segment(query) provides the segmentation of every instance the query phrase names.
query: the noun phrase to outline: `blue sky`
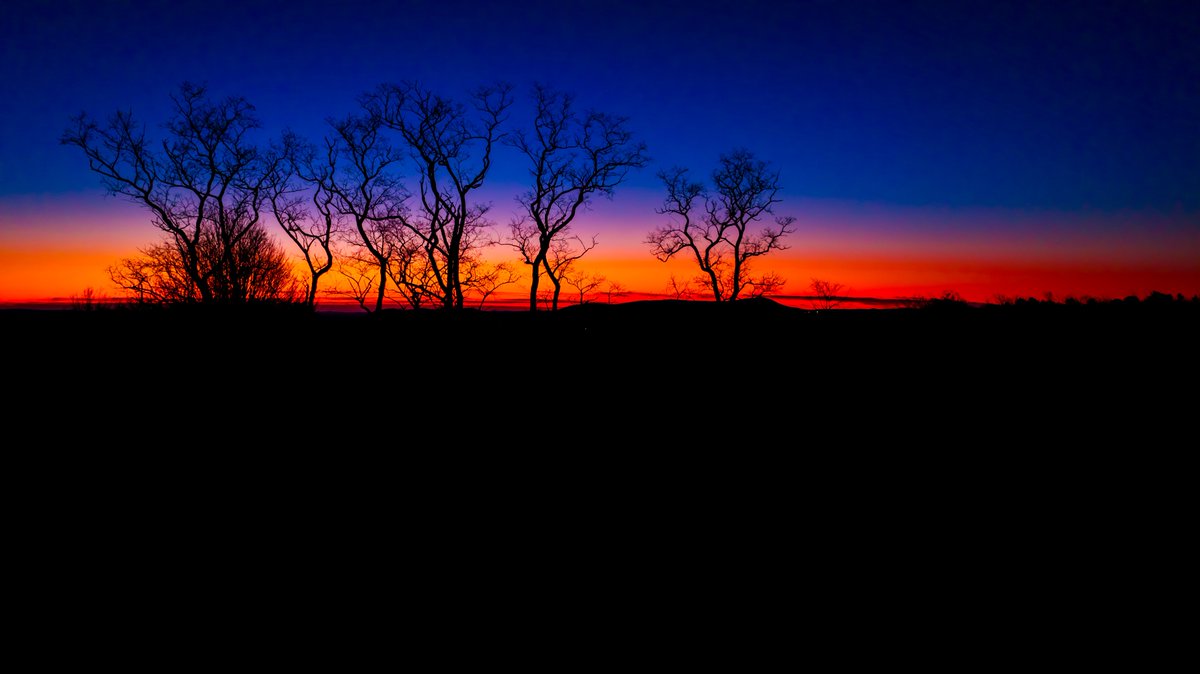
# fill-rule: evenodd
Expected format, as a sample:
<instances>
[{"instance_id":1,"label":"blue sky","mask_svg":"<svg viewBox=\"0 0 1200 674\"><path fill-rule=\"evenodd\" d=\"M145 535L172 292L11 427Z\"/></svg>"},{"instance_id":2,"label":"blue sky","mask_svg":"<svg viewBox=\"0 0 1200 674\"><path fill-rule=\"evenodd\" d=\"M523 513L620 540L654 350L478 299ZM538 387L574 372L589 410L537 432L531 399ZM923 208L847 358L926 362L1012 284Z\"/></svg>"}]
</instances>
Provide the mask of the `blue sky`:
<instances>
[{"instance_id":1,"label":"blue sky","mask_svg":"<svg viewBox=\"0 0 1200 674\"><path fill-rule=\"evenodd\" d=\"M207 83L215 95L245 95L259 110L263 143L289 127L315 140L325 132L324 119L354 112L357 95L381 83L414 80L454 97L484 83L504 79L524 93L536 80L576 93L580 106L627 117L654 160L579 224L584 233L601 232L600 256L650 259L643 242L662 196L655 172L678 164L706 177L721 153L745 146L780 169L786 213L800 218L793 248L780 258L799 291L813 274L840 279L865 292L921 293L975 287L978 300L992 292L1143 293L1149 289L1200 292L1200 2L1069 0L1034 2L924 1L902 2L747 0L581 0L569 2L222 0L9 2L0 6L0 255L40 262L11 263L4 284L28 286L19 276L42 272L47 289L59 273L45 268L59 245L94 251L87 283L104 284L103 267L156 234L136 207L102 198L100 184L76 149L57 144L70 117L83 109L99 117L130 108L154 132L169 115L169 96L184 80ZM501 150L484 193L500 225L511 215L524 170L514 152ZM526 124L530 112L520 96L511 123ZM1073 266L1085 252L1088 280L1077 282ZM988 271L982 262L1002 255L1005 269ZM934 279L923 271L933 264L947 269ZM1020 270L1025 261L1038 261L1038 274Z\"/></svg>"},{"instance_id":2,"label":"blue sky","mask_svg":"<svg viewBox=\"0 0 1200 674\"><path fill-rule=\"evenodd\" d=\"M788 191L807 197L885 203L1065 210L1200 211L1200 3L1040 2L653 2L333 2L5 2L0 65L6 98L0 115L0 194L51 193L95 188L79 157L55 143L69 115L82 109L102 115L126 107L153 123L165 118L168 94L183 80L208 82L216 92L243 94L257 106L269 133L288 125L316 136L325 117L351 111L356 94L380 82L415 78L452 94L500 78L522 87L541 80L579 93L581 103L631 117L658 165L710 166L719 152L746 145L781 167ZM516 166L497 166L497 180L520 175ZM654 187L653 171L645 171L630 184Z\"/></svg>"}]
</instances>

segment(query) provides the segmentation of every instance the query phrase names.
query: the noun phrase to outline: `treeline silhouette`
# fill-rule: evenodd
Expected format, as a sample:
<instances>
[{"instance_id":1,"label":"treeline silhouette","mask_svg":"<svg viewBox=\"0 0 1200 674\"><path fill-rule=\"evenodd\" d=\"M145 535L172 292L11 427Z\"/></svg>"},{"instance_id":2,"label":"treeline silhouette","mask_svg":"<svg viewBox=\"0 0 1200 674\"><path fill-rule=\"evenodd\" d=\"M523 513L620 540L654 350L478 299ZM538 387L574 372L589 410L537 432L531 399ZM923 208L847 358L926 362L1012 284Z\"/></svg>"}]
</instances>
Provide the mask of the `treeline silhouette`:
<instances>
[{"instance_id":1,"label":"treeline silhouette","mask_svg":"<svg viewBox=\"0 0 1200 674\"><path fill-rule=\"evenodd\" d=\"M505 82L477 88L463 99L449 98L417 83L384 84L359 96L355 113L327 120L328 134L315 142L288 131L262 145L253 136L262 127L253 106L240 95L214 100L205 87L185 82L172 97L173 113L156 138L127 110L100 121L82 112L60 138L61 143L80 149L108 192L141 205L162 237L107 270L126 300L141 305L302 305L312 310L323 292L341 294L369 313L397 307L457 310L482 306L500 290L528 279L528 310L557 309L566 301L581 304L597 297L620 298L628 290L616 280L583 270L579 262L600 244L598 234L577 234L574 221L599 196L611 198L630 173L649 164L646 145L631 132L627 118L577 107L575 96L538 83L529 90L530 117L513 120L514 88ZM681 256L693 262L698 273L691 279L672 278L664 293L677 298L705 297L720 303L777 294L788 281L772 271L756 269L762 257L783 249L797 225L793 216L776 216L781 175L747 149L736 149L721 156L708 181L695 180L687 168L674 167L657 172L665 191L659 225L646 235L647 251L663 262ZM493 216L494 205L478 198L501 146L511 148L526 168L527 188L513 197L517 213L502 227ZM832 309L844 302L842 283L812 279L812 308ZM997 297L1000 306L1095 305L1105 300ZM913 298L907 305L937 309L961 308L962 300L952 293L938 298ZM1121 302L1176 303L1184 299L1155 292L1145 299L1125 298ZM88 289L81 305L98 306L96 292ZM272 228L284 234L285 250L270 233ZM332 272L340 279L335 290L327 280ZM298 277L293 260L303 263Z\"/></svg>"},{"instance_id":2,"label":"treeline silhouette","mask_svg":"<svg viewBox=\"0 0 1200 674\"><path fill-rule=\"evenodd\" d=\"M556 312L389 310L373 313L312 312L302 303L235 303L109 304L80 302L80 311L0 310L0 328L12 338L12 352L45 367L107 368L114 377L130 367L153 379L171 375L161 367L180 368L198 382L219 376L277 390L281 382L323 374L328 382L356 381L375 387L378 376L422 386L450 386L452 382L525 382L532 371L547 373L543 391L565 391L585 382L611 382L619 388L639 380L672 391L684 381L700 392L721 381L740 391L749 382L774 386L783 381L853 389L854 377L877 382L882 373L893 372L895 385L987 372L1005 381L1016 371L1031 376L1067 369L1133 367L1149 356L1183 364L1196 358L1195 341L1200 338L1200 299L1153 293L1145 297L1105 301L1055 301L1027 298L1006 304L973 305L949 296L909 308L820 311L788 307L763 297L729 302L658 300L570 305Z\"/></svg>"},{"instance_id":3,"label":"treeline silhouette","mask_svg":"<svg viewBox=\"0 0 1200 674\"><path fill-rule=\"evenodd\" d=\"M172 97L173 113L157 139L128 111L120 111L102 122L82 112L60 138L61 143L79 148L108 191L142 206L163 238L108 269L112 281L133 301L144 304L232 304L260 302L299 302L313 308L329 273L340 274L339 290L369 313L391 306L456 310L482 305L499 290L528 276L528 310L559 308L564 287L574 288L583 302L589 292L620 293L624 287L602 275L585 273L578 262L599 245L598 234L576 234L575 220L599 196L611 198L630 173L649 164L645 143L634 136L625 117L578 108L573 95L539 84L530 88L531 118L512 121L513 87L505 82L478 88L463 99L447 97L417 83L385 84L360 96L356 113L327 120L329 133L315 142L288 131L264 145L252 137L261 124L252 105L242 96L213 99L205 87L185 82ZM707 185L679 166L659 172L667 194L659 213L668 222L648 234L649 251L663 261L682 254L697 265L695 284L719 302L773 293L786 283L777 273L755 271L757 259L785 247L784 238L794 231L794 218L773 217L780 189L779 174L748 150L736 149L721 157ZM503 232L492 217L493 206L478 198L501 146L513 149L526 168L526 190L514 196L516 212ZM304 277L294 276L283 251L266 230L271 220L292 245L292 254L303 262ZM514 251L509 262L484 252L498 247Z\"/></svg>"},{"instance_id":4,"label":"treeline silhouette","mask_svg":"<svg viewBox=\"0 0 1200 674\"><path fill-rule=\"evenodd\" d=\"M492 452L502 437L525 438L529 432L554 434L540 458L597 447L606 452L645 448L653 461L675 465L741 451L842 456L861 444L899 459L901 443L954 449L941 470L957 469L959 455L980 457L982 442L1065 458L1064 450L1091 451L1087 431L1112 439L1111 422L1124 421L1150 431L1159 416L1188 419L1186 388L1200 371L1200 302L1155 295L1137 300L1071 304L1041 300L976 306L956 300L936 300L920 308L815 311L783 306L765 297L728 302L668 300L570 305L556 312L408 310L373 312L312 312L302 303L221 303L129 304L91 311L0 311L0 328L11 356L7 380L14 395L41 410L61 410L66 427L78 428L77 416L105 414L90 427L169 454L196 432L220 438L215 447L252 446L255 457L317 454L365 445L424 455L465 446ZM245 422L256 429L254 436L239 430Z\"/></svg>"},{"instance_id":5,"label":"treeline silhouette","mask_svg":"<svg viewBox=\"0 0 1200 674\"><path fill-rule=\"evenodd\" d=\"M1007 313L1068 310L1073 311L1087 310L1120 311L1126 309L1133 311L1152 311L1160 308L1183 311L1196 310L1200 305L1200 294L1189 298L1180 293L1174 294L1152 291L1144 297L1130 295L1123 298L1107 298L1067 296L1060 300L1049 293L1042 297L997 295L991 302L971 303L952 291L948 291L937 297L915 297L897 301L894 309L838 309L843 312L864 311L926 310L930 312L982 309ZM70 297L70 308L75 311L133 311L154 314L168 308L180 306L176 311L187 311L186 307L197 305L195 301L144 301L140 298L111 298L88 286L81 294ZM268 310L285 314L293 311L298 304L307 308L307 304L261 297L253 297L248 301L224 307L223 311L236 312L238 306L245 305L245 311ZM838 308L847 299L829 295L813 295L808 304L813 311L822 311ZM590 303L584 300L581 291L573 305L580 306ZM638 303L667 306L667 302L649 300ZM674 297L675 301L691 301L690 297ZM822 281L815 281L814 286L829 283ZM197 306L196 311L210 311Z\"/></svg>"},{"instance_id":6,"label":"treeline silhouette","mask_svg":"<svg viewBox=\"0 0 1200 674\"><path fill-rule=\"evenodd\" d=\"M1011 313L1016 312L1054 310L1073 310L1092 309L1119 310L1123 307L1132 309L1143 308L1150 310L1169 307L1180 310L1193 310L1200 306L1200 295L1193 295L1190 299L1181 293L1174 294L1152 291L1142 299L1135 294L1120 298L1105 298L1068 296L1060 300L1056 299L1052 293L1046 293L1042 298L998 295L990 302L973 305ZM935 310L961 310L974 306L952 291L948 291L941 296L933 298L912 298L905 303L908 307Z\"/></svg>"}]
</instances>

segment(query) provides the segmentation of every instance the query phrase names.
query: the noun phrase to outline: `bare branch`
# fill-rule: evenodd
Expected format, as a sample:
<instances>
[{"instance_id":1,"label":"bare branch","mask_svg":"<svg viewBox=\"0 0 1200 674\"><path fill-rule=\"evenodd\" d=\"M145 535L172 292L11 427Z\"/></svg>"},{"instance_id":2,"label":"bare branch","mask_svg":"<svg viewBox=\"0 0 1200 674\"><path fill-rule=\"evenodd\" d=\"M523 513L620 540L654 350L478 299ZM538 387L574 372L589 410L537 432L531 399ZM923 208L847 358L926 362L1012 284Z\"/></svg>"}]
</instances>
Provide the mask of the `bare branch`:
<instances>
[{"instance_id":1,"label":"bare branch","mask_svg":"<svg viewBox=\"0 0 1200 674\"><path fill-rule=\"evenodd\" d=\"M593 111L578 114L574 108L574 96L537 83L530 92L536 111L530 130L522 129L511 135L506 142L520 152L528 163L531 188L516 198L522 212L510 226L510 244L520 255L523 262L532 268L529 298L530 311L538 310L540 278L545 275L554 287L550 302L550 309L557 309L563 275L571 263L595 247L595 236L589 246L570 234L572 224L578 213L590 207L592 198L597 194L610 197L631 170L643 167L648 161L645 144L635 139L624 118ZM575 240L564 247L562 241Z\"/></svg>"},{"instance_id":2,"label":"bare branch","mask_svg":"<svg viewBox=\"0 0 1200 674\"><path fill-rule=\"evenodd\" d=\"M813 298L811 302L813 308L819 310L826 310L834 308L842 303L845 299L839 296L842 292L844 288L843 284L814 278L811 278L810 288Z\"/></svg>"},{"instance_id":3,"label":"bare branch","mask_svg":"<svg viewBox=\"0 0 1200 674\"><path fill-rule=\"evenodd\" d=\"M491 166L493 147L507 137L501 130L512 102L511 86L503 83L477 89L470 97L470 107L438 95L416 83L381 86L359 100L367 117L382 127L397 133L415 166L417 175L416 209L396 221L420 239L430 277L438 290L442 307L450 309L463 308L466 294L472 290L470 278L465 273L475 253L493 243L486 233L492 224L486 217L491 205L474 203L472 193L482 186Z\"/></svg>"},{"instance_id":4,"label":"bare branch","mask_svg":"<svg viewBox=\"0 0 1200 674\"><path fill-rule=\"evenodd\" d=\"M621 283L614 281L609 281L609 285L606 291L607 301L609 304L613 303L614 298L620 299L628 294L627 288Z\"/></svg>"},{"instance_id":5,"label":"bare branch","mask_svg":"<svg viewBox=\"0 0 1200 674\"><path fill-rule=\"evenodd\" d=\"M85 114L75 117L60 141L79 148L108 191L139 204L149 211L153 225L165 233L180 273L196 293L172 293L173 301L241 302L255 295L253 270L243 268L243 239L259 237L261 218L267 206L268 184L275 179L280 159L271 153L263 153L252 142L249 134L260 126L253 107L243 97L211 98L205 87L185 82L173 97L174 113L164 126L166 136L156 143L148 141L145 126L135 121L131 111L117 111L103 126ZM141 293L147 279L122 263L114 271L135 286L134 293Z\"/></svg>"},{"instance_id":6,"label":"bare branch","mask_svg":"<svg viewBox=\"0 0 1200 674\"><path fill-rule=\"evenodd\" d=\"M587 296L605 283L607 279L601 275L581 273L579 274L571 274L563 277L564 281L575 289L578 294L578 299L577 304L581 305L588 302Z\"/></svg>"},{"instance_id":7,"label":"bare branch","mask_svg":"<svg viewBox=\"0 0 1200 674\"><path fill-rule=\"evenodd\" d=\"M681 300L685 300L692 299L694 292L691 287L691 281L686 280L681 283L673 273L670 277L666 292L672 299Z\"/></svg>"},{"instance_id":8,"label":"bare branch","mask_svg":"<svg viewBox=\"0 0 1200 674\"><path fill-rule=\"evenodd\" d=\"M768 163L756 159L748 150L738 149L722 157L712 177L713 191L708 193L702 184L688 180L687 169L675 168L658 174L666 190L664 202L657 212L668 217L668 223L657 228L648 235L646 240L656 258L664 262L685 251L690 252L702 275L697 279L701 286L708 289L716 301L733 301L743 295L758 296L778 291L785 281L776 274L766 274L756 278L750 275L750 261L776 250L786 249L783 239L794 231L795 218L775 217L775 226L766 226L754 232L751 227L773 211L779 189L779 173L770 171Z\"/></svg>"},{"instance_id":9,"label":"bare branch","mask_svg":"<svg viewBox=\"0 0 1200 674\"><path fill-rule=\"evenodd\" d=\"M297 175L311 186L311 199L317 211L333 230L347 229L355 235L351 240L358 251L349 267L355 280L362 277L362 259L365 254L373 263L374 311L382 310L387 295L389 274L395 251L394 230L406 219L409 194L403 185L398 170L404 155L390 144L382 132L382 122L374 116L351 116L327 122L332 132L325 139L323 149L302 153L296 164ZM368 285L360 280L353 286L360 290Z\"/></svg>"}]
</instances>

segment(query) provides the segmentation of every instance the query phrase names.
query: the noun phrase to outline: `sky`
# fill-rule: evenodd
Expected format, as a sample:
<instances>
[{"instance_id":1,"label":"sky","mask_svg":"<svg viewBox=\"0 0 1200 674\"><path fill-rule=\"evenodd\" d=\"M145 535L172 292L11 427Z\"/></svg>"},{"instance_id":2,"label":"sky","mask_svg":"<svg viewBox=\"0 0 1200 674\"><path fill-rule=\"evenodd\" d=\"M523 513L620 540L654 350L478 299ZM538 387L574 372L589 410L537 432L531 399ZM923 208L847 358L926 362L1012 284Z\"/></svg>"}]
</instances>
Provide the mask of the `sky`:
<instances>
[{"instance_id":1,"label":"sky","mask_svg":"<svg viewBox=\"0 0 1200 674\"><path fill-rule=\"evenodd\" d=\"M783 187L778 213L798 218L790 248L760 262L789 279L784 293L803 294L813 276L843 283L849 294L866 297L931 296L950 289L979 302L1003 295L1120 297L1152 291L1200 295L1200 2L1018 2L789 2L781 0L430 2L208 0L9 2L0 14L0 303L65 298L89 286L114 293L104 268L158 238L144 210L106 195L78 150L57 143L71 116L83 110L101 117L126 108L155 128L169 116L169 96L184 80L207 83L215 95L243 95L258 108L263 143L287 127L316 140L325 132L324 119L353 112L357 95L381 83L414 80L454 97L488 81L507 80L524 93L536 81L574 92L580 105L626 117L654 160L578 221L576 231L600 240L586 264L634 292L663 292L669 277L693 274L684 262L660 263L651 256L644 236L663 221L654 211L664 196L656 172L678 164L707 177L722 153L745 146L779 170ZM516 154L501 150L484 193L501 225L512 215L525 171ZM513 109L511 125L527 123L529 108L523 100Z\"/></svg>"}]
</instances>

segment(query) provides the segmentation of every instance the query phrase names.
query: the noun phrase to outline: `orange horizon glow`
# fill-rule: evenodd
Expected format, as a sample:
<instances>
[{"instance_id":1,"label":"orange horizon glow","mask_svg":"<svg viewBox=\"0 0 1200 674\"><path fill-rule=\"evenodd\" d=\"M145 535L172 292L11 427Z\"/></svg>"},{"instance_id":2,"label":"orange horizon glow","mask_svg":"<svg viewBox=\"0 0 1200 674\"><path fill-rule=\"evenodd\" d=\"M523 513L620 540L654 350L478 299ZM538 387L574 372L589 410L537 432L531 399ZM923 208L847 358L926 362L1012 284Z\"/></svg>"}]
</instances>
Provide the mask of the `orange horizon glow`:
<instances>
[{"instance_id":1,"label":"orange horizon glow","mask_svg":"<svg viewBox=\"0 0 1200 674\"><path fill-rule=\"evenodd\" d=\"M790 249L756 261L758 270L774 270L789 280L781 295L806 296L810 279L819 278L844 284L844 296L885 299L936 297L950 290L973 302L988 302L999 296L1120 298L1154 291L1191 296L1200 294L1200 232L1183 216L1124 214L1049 214L977 211L968 213L794 200L779 211L797 215L801 228L789 241ZM135 205L90 193L65 197L28 198L0 204L0 304L64 302L90 288L102 295L119 296L105 272L108 267L156 240L159 234ZM665 264L653 258L643 240L660 219L652 211L658 196L634 191L631 198L602 203L578 220L574 229L581 235L599 234L600 246L579 263L579 270L619 283L628 294L623 298L663 297L672 274L680 280L696 277L695 265L682 256ZM522 284L505 288L494 306L518 304L529 288L527 275ZM487 253L490 260L515 262L511 250L499 247ZM336 270L322 278L322 289L337 289ZM574 290L564 287L563 300L571 298Z\"/></svg>"}]
</instances>

